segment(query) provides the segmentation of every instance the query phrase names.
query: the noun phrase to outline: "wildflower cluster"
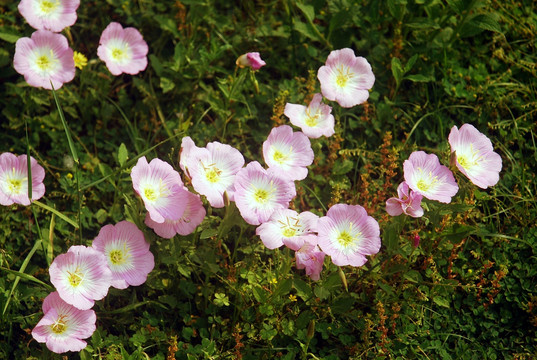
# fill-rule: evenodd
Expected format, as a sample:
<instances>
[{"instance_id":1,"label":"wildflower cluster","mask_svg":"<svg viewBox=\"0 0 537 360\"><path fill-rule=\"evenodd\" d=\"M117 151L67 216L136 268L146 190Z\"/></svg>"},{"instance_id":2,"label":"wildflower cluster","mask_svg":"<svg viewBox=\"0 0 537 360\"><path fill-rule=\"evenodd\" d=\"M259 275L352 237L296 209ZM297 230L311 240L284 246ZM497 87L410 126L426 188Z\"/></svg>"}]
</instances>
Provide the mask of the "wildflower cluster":
<instances>
[{"instance_id":1,"label":"wildflower cluster","mask_svg":"<svg viewBox=\"0 0 537 360\"><path fill-rule=\"evenodd\" d=\"M452 172L448 167L441 165L438 157L434 154L428 154L422 151L417 151L412 153L408 159L404 161L403 167L405 180L397 187L398 197L392 197L386 201L386 211L393 216L404 214L413 217L420 217L424 215L424 211L421 206L422 197L444 203L450 203L453 196L455 196L459 189ZM502 166L502 159L493 149L491 141L470 124L464 124L460 130L455 126L451 129L448 140L451 147L452 159L458 170L477 186L484 189L497 183Z\"/></svg>"},{"instance_id":2,"label":"wildflower cluster","mask_svg":"<svg viewBox=\"0 0 537 360\"><path fill-rule=\"evenodd\" d=\"M29 85L46 89L60 89L64 84L73 80L75 76L75 67L82 69L87 63L87 58L82 54L70 48L66 37L59 33L68 27L74 25L77 19L76 11L80 4L80 0L22 0L18 6L19 12L36 31L29 37L23 37L17 40L14 58L14 69L23 76ZM119 23L113 22L106 27L101 36L97 52L100 59L104 62L111 73L116 76L125 73L134 75L146 69L147 63L148 46L137 29L133 28L123 28Z\"/></svg>"}]
</instances>

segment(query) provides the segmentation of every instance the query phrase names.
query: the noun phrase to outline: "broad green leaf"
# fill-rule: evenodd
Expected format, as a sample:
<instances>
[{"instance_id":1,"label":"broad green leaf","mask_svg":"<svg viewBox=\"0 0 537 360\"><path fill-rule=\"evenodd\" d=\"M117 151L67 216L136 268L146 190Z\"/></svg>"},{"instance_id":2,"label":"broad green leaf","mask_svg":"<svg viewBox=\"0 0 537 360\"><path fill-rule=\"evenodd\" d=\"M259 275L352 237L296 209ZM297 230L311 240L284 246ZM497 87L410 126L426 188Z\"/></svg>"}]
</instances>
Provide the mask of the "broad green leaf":
<instances>
[{"instance_id":1,"label":"broad green leaf","mask_svg":"<svg viewBox=\"0 0 537 360\"><path fill-rule=\"evenodd\" d=\"M10 43L14 43L21 37L18 35L10 34L8 33L0 32L0 39Z\"/></svg>"},{"instance_id":2,"label":"broad green leaf","mask_svg":"<svg viewBox=\"0 0 537 360\"><path fill-rule=\"evenodd\" d=\"M436 297L433 297L433 301L438 305L446 308L450 308L450 301L443 297L438 296L434 296Z\"/></svg>"},{"instance_id":3,"label":"broad green leaf","mask_svg":"<svg viewBox=\"0 0 537 360\"><path fill-rule=\"evenodd\" d=\"M399 59L395 57L393 57L391 61L391 65L392 73L396 81L397 86L398 88L400 84L403 79L404 72L401 63Z\"/></svg>"},{"instance_id":4,"label":"broad green leaf","mask_svg":"<svg viewBox=\"0 0 537 360\"><path fill-rule=\"evenodd\" d=\"M305 282L302 280L298 279L294 279L293 282L293 286L297 292L297 295L303 299L305 301L306 301L313 297L313 293L310 286Z\"/></svg>"},{"instance_id":5,"label":"broad green leaf","mask_svg":"<svg viewBox=\"0 0 537 360\"><path fill-rule=\"evenodd\" d=\"M128 154L127 149L124 143L121 143L118 150L118 161L121 167L125 164L128 159Z\"/></svg>"}]
</instances>

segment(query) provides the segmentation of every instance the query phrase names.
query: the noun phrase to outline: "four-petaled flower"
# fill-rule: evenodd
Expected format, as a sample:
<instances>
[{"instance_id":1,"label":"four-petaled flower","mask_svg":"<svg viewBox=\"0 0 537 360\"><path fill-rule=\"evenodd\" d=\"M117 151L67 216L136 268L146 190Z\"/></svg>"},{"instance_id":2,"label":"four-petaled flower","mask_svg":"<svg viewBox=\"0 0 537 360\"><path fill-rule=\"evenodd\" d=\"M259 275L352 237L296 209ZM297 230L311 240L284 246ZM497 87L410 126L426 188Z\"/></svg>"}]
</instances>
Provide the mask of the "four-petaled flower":
<instances>
[{"instance_id":1,"label":"four-petaled flower","mask_svg":"<svg viewBox=\"0 0 537 360\"><path fill-rule=\"evenodd\" d=\"M112 279L112 273L108 265L105 255L91 247L79 245L77 246L71 246L67 252L56 257L49 268L50 280L63 300L79 309L84 310L90 309L94 305L94 301L103 299L107 295Z\"/></svg>"},{"instance_id":2,"label":"four-petaled flower","mask_svg":"<svg viewBox=\"0 0 537 360\"><path fill-rule=\"evenodd\" d=\"M435 200L444 203L450 203L452 198L458 191L458 186L451 171L445 166L440 164L438 157L434 154L428 154L422 151L415 151L410 155L409 159L404 161L403 165L405 181L411 190L431 200Z\"/></svg>"},{"instance_id":3,"label":"four-petaled flower","mask_svg":"<svg viewBox=\"0 0 537 360\"><path fill-rule=\"evenodd\" d=\"M367 261L366 255L376 254L380 249L381 245L380 234L380 229L377 221L372 217L367 215L366 211L362 206L356 205L336 204L330 208L325 216L320 218L318 222L318 236L319 246L327 255L331 256L332 262L336 265L341 266L345 265L358 266L364 265Z\"/></svg>"},{"instance_id":4,"label":"four-petaled flower","mask_svg":"<svg viewBox=\"0 0 537 360\"><path fill-rule=\"evenodd\" d=\"M59 293L55 291L49 294L43 301L42 309L44 314L43 318L39 321L32 331L32 335L35 340L41 343L46 343L47 348L56 353L63 353L69 351L79 351L85 348L87 344L83 339L90 337L96 329L96 313L92 310L81 310L67 303L60 297Z\"/></svg>"},{"instance_id":5,"label":"four-petaled flower","mask_svg":"<svg viewBox=\"0 0 537 360\"><path fill-rule=\"evenodd\" d=\"M290 120L292 124L300 128L305 135L311 138L318 138L323 135L326 137L330 137L335 133L334 128L334 117L331 113L332 108L322 102L322 95L318 93L313 96L313 98L307 107L303 105L287 103L284 109L284 113Z\"/></svg>"},{"instance_id":6,"label":"four-petaled flower","mask_svg":"<svg viewBox=\"0 0 537 360\"><path fill-rule=\"evenodd\" d=\"M236 176L235 183L235 202L242 216L246 222L252 225L258 225L267 221L275 210L287 208L291 199L296 195L295 185L292 181L278 177L277 175L262 168L258 161L253 161L239 171Z\"/></svg>"},{"instance_id":7,"label":"four-petaled flower","mask_svg":"<svg viewBox=\"0 0 537 360\"><path fill-rule=\"evenodd\" d=\"M179 173L172 168L169 164L157 158L154 159L148 164L145 156L140 158L135 166L131 169L131 176L134 190L140 195L153 221L163 223L166 219L171 220L178 220L181 218L186 206L186 196L187 191L184 187L181 179Z\"/></svg>"},{"instance_id":8,"label":"four-petaled flower","mask_svg":"<svg viewBox=\"0 0 537 360\"><path fill-rule=\"evenodd\" d=\"M324 97L332 101L338 102L342 107L349 108L365 102L369 96L369 89L371 89L375 81L375 77L372 71L371 66L364 57L356 57L353 50L348 48L337 50L330 52L325 65L320 67L318 71L318 78L321 84L321 91Z\"/></svg>"},{"instance_id":9,"label":"four-petaled flower","mask_svg":"<svg viewBox=\"0 0 537 360\"><path fill-rule=\"evenodd\" d=\"M108 265L112 273L112 277L111 286L120 289L124 289L130 286L137 286L143 284L154 267L154 256L149 250L149 244L145 239L143 232L136 227L133 223L126 221L122 221L114 225L107 225L101 228L97 236L92 243L92 247L101 253L105 255Z\"/></svg>"},{"instance_id":10,"label":"four-petaled flower","mask_svg":"<svg viewBox=\"0 0 537 360\"><path fill-rule=\"evenodd\" d=\"M274 249L285 245L295 251L300 249L308 238L312 237L316 237L318 216L310 212L306 211L299 214L295 211L290 209L276 209L268 221L263 223L256 228L256 235L260 236L263 243L268 249Z\"/></svg>"},{"instance_id":11,"label":"four-petaled flower","mask_svg":"<svg viewBox=\"0 0 537 360\"><path fill-rule=\"evenodd\" d=\"M30 205L30 200L28 196L28 176L27 155L21 155L17 156L11 153L2 153L0 156L0 204L6 206L16 203L23 205ZM30 157L31 162L32 184L32 201L41 198L45 192L45 188L43 181L45 174L43 167L39 165L33 157Z\"/></svg>"},{"instance_id":12,"label":"four-petaled flower","mask_svg":"<svg viewBox=\"0 0 537 360\"><path fill-rule=\"evenodd\" d=\"M54 32L60 32L65 28L74 24L77 19L76 11L80 4L80 0L21 0L18 6L19 11L24 18L25 18L29 25L38 30L48 30Z\"/></svg>"},{"instance_id":13,"label":"four-petaled flower","mask_svg":"<svg viewBox=\"0 0 537 360\"><path fill-rule=\"evenodd\" d=\"M502 168L502 160L499 154L493 151L493 147L489 138L480 132L472 124L465 124L459 129L455 126L452 128L448 138L452 153L454 153L457 168L474 184L479 187L485 189L490 186L494 186L499 180L499 173Z\"/></svg>"},{"instance_id":14,"label":"four-petaled flower","mask_svg":"<svg viewBox=\"0 0 537 360\"><path fill-rule=\"evenodd\" d=\"M99 46L97 50L98 57L104 62L111 73L116 76L125 73L134 75L144 70L147 66L147 60L148 46L140 33L136 28L131 27L123 28L118 22L111 22L105 29L100 37Z\"/></svg>"},{"instance_id":15,"label":"four-petaled flower","mask_svg":"<svg viewBox=\"0 0 537 360\"><path fill-rule=\"evenodd\" d=\"M283 125L272 129L267 139L263 144L263 155L265 162L271 171L275 171L283 177L293 180L303 180L307 175L308 171L307 166L311 165L314 159L314 155L309 138L301 132L294 132L290 126Z\"/></svg>"},{"instance_id":16,"label":"four-petaled flower","mask_svg":"<svg viewBox=\"0 0 537 360\"><path fill-rule=\"evenodd\" d=\"M68 45L67 39L63 35L54 33L47 30L38 30L31 34L31 38L23 37L17 40L16 45L14 59L14 68L19 74L23 75L28 84L35 87L40 87L51 90L53 85L55 90L61 88L63 84L72 81L75 75L75 68L73 56L73 51Z\"/></svg>"},{"instance_id":17,"label":"four-petaled flower","mask_svg":"<svg viewBox=\"0 0 537 360\"><path fill-rule=\"evenodd\" d=\"M158 223L152 220L148 213L145 218L145 224L154 230L157 235L164 238L171 239L177 234L184 236L188 235L194 232L195 228L200 225L204 218L205 218L206 212L199 195L187 192L186 197L186 207L180 219L176 220L171 220L165 219L164 223Z\"/></svg>"}]
</instances>

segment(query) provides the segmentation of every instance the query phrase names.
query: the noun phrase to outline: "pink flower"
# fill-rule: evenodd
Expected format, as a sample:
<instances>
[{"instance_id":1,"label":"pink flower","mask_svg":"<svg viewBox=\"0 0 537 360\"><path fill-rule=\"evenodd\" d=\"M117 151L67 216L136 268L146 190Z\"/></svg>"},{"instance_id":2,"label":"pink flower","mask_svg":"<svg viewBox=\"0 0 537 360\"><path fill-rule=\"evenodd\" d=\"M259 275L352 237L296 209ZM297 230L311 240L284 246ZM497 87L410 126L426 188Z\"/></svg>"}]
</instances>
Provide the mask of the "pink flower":
<instances>
[{"instance_id":1,"label":"pink flower","mask_svg":"<svg viewBox=\"0 0 537 360\"><path fill-rule=\"evenodd\" d=\"M73 57L73 50L69 48L67 40L63 35L54 33L46 30L38 30L31 34L31 38L24 37L17 40L14 58L14 68L19 74L23 75L28 84L35 87L42 87L46 89L57 89L61 88L63 84L72 81L75 75L75 69Z\"/></svg>"},{"instance_id":2,"label":"pink flower","mask_svg":"<svg viewBox=\"0 0 537 360\"><path fill-rule=\"evenodd\" d=\"M21 0L18 6L19 11L29 24L29 25L38 30L48 30L54 32L60 32L65 28L74 24L77 19L76 11L80 4L80 0Z\"/></svg>"},{"instance_id":3,"label":"pink flower","mask_svg":"<svg viewBox=\"0 0 537 360\"><path fill-rule=\"evenodd\" d=\"M410 189L407 183L403 181L398 187L397 191L398 193L398 198L394 197L391 198L386 201L386 209L389 215L393 216L397 216L403 213L410 216L415 217L419 217L423 216L424 212L421 206L422 195L416 193Z\"/></svg>"},{"instance_id":4,"label":"pink flower","mask_svg":"<svg viewBox=\"0 0 537 360\"><path fill-rule=\"evenodd\" d=\"M186 207L180 219L178 220L170 220L166 219L163 223L155 223L147 213L145 220L145 224L154 230L157 235L163 238L171 239L177 234L184 236L193 233L197 226L205 219L206 211L201 202L199 195L187 192L186 201Z\"/></svg>"},{"instance_id":5,"label":"pink flower","mask_svg":"<svg viewBox=\"0 0 537 360\"><path fill-rule=\"evenodd\" d=\"M187 160L192 157L191 156L191 152L196 149L200 149L200 148L196 146L193 140L188 136L182 138L181 144L181 148L179 158L179 165L182 170L186 173L189 178L191 178L188 171L186 164Z\"/></svg>"},{"instance_id":6,"label":"pink flower","mask_svg":"<svg viewBox=\"0 0 537 360\"><path fill-rule=\"evenodd\" d=\"M78 246L71 246L67 253L61 254L56 257L49 268L50 279L62 299L67 303L72 305L81 310L88 310L94 305L94 301L102 299L107 295L112 279L112 273L108 266L107 260L104 255L93 248L80 245Z\"/></svg>"},{"instance_id":7,"label":"pink flower","mask_svg":"<svg viewBox=\"0 0 537 360\"><path fill-rule=\"evenodd\" d=\"M321 251L317 245L317 237L312 237L314 238L309 238L299 250L295 252L296 264L297 269L306 269L306 273L312 280L316 281L320 279L320 274L324 263L325 253Z\"/></svg>"},{"instance_id":8,"label":"pink flower","mask_svg":"<svg viewBox=\"0 0 537 360\"><path fill-rule=\"evenodd\" d=\"M263 144L263 155L265 162L270 169L279 173L281 177L285 177L291 180L303 180L307 175L308 171L307 167L313 163L314 155L310 141L307 136L300 132L294 132L290 126L283 125L272 129L267 139Z\"/></svg>"},{"instance_id":9,"label":"pink flower","mask_svg":"<svg viewBox=\"0 0 537 360\"><path fill-rule=\"evenodd\" d=\"M322 102L322 95L317 93L314 96L308 107L302 105L287 103L284 109L284 113L290 120L292 124L300 128L305 135L311 138L318 138L323 135L327 137L334 135L334 117L331 113L332 108Z\"/></svg>"},{"instance_id":10,"label":"pink flower","mask_svg":"<svg viewBox=\"0 0 537 360\"><path fill-rule=\"evenodd\" d=\"M356 205L336 204L329 209L326 216L320 218L318 224L318 239L320 248L331 257L334 264L340 266L346 265L357 266L363 266L367 261L366 255L377 254L381 247L380 230L378 223L373 217L367 215L366 211L362 206Z\"/></svg>"},{"instance_id":11,"label":"pink flower","mask_svg":"<svg viewBox=\"0 0 537 360\"><path fill-rule=\"evenodd\" d=\"M23 205L30 205L30 200L28 197L28 178L27 155L21 155L17 156L11 153L2 153L0 156L0 204L6 206L16 203ZM34 158L30 157L31 162L32 184L32 200L36 200L42 197L45 192L45 187L43 183L45 172L42 166L40 166Z\"/></svg>"},{"instance_id":12,"label":"pink flower","mask_svg":"<svg viewBox=\"0 0 537 360\"><path fill-rule=\"evenodd\" d=\"M458 186L451 171L445 166L440 164L438 157L433 154L427 154L422 151L416 151L411 154L408 160L405 160L403 164L404 174L404 178L410 189L419 194L421 194L428 199L450 204L452 198L458 191Z\"/></svg>"},{"instance_id":13,"label":"pink flower","mask_svg":"<svg viewBox=\"0 0 537 360\"><path fill-rule=\"evenodd\" d=\"M107 225L101 228L98 235L92 242L92 247L101 253L105 255L108 265L112 273L112 277L111 286L118 289L124 289L129 286L137 286L143 284L154 267L154 256L149 250L149 243L145 240L143 232L138 229L133 223L126 221L122 221L114 225Z\"/></svg>"},{"instance_id":14,"label":"pink flower","mask_svg":"<svg viewBox=\"0 0 537 360\"><path fill-rule=\"evenodd\" d=\"M471 124L464 124L459 130L455 125L452 129L448 137L452 153L455 153L457 168L473 183L477 186L484 189L490 186L494 186L499 180L499 173L502 168L502 160L499 154L493 151L493 147L491 141Z\"/></svg>"},{"instance_id":15,"label":"pink flower","mask_svg":"<svg viewBox=\"0 0 537 360\"><path fill-rule=\"evenodd\" d=\"M263 66L267 64L261 59L259 52L250 52L240 56L236 61L236 65L242 68L246 67L250 67L254 70L258 70Z\"/></svg>"},{"instance_id":16,"label":"pink flower","mask_svg":"<svg viewBox=\"0 0 537 360\"><path fill-rule=\"evenodd\" d=\"M345 47L344 49L332 51L327 58L326 65L320 67L318 71L318 78L321 84L321 91L324 97L332 101L337 101L342 107L349 108L365 102L369 96L369 91L375 82L375 78L370 65L364 57L356 57L353 50Z\"/></svg>"},{"instance_id":17,"label":"pink flower","mask_svg":"<svg viewBox=\"0 0 537 360\"><path fill-rule=\"evenodd\" d=\"M182 162L192 180L192 184L195 190L200 194L205 195L212 207L219 208L224 207L224 191L228 194L229 199L233 200L233 185L236 174L244 165L244 157L238 150L226 144L222 144L218 142L212 142L207 144L206 148L199 148L194 145L185 142L189 146L188 150L182 152L180 164Z\"/></svg>"},{"instance_id":18,"label":"pink flower","mask_svg":"<svg viewBox=\"0 0 537 360\"><path fill-rule=\"evenodd\" d=\"M111 22L105 29L101 35L97 52L99 58L104 61L107 67L112 74L117 76L123 73L134 75L146 69L147 65L147 60L148 46L139 31L132 27L123 28L118 22Z\"/></svg>"},{"instance_id":19,"label":"pink flower","mask_svg":"<svg viewBox=\"0 0 537 360\"><path fill-rule=\"evenodd\" d=\"M235 181L235 200L237 207L245 221L252 225L258 225L267 221L275 210L287 208L290 201L296 193L294 182L280 178L273 173L263 169L257 161L253 161L239 171L236 176Z\"/></svg>"},{"instance_id":20,"label":"pink flower","mask_svg":"<svg viewBox=\"0 0 537 360\"><path fill-rule=\"evenodd\" d=\"M92 310L81 310L67 303L60 297L58 292L51 292L44 300L42 307L44 315L32 331L32 335L37 342L45 343L48 349L56 353L63 353L69 351L80 351L87 346L86 342L82 340L91 336L96 328L96 313Z\"/></svg>"},{"instance_id":21,"label":"pink flower","mask_svg":"<svg viewBox=\"0 0 537 360\"><path fill-rule=\"evenodd\" d=\"M303 245L307 238L316 236L318 216L310 212L306 211L299 214L295 211L290 209L276 209L267 222L265 222L258 226L256 230L256 235L260 236L263 243L268 249L274 249L285 245L293 250L299 250Z\"/></svg>"},{"instance_id":22,"label":"pink flower","mask_svg":"<svg viewBox=\"0 0 537 360\"><path fill-rule=\"evenodd\" d=\"M182 181L178 172L173 169L171 165L157 158L154 159L148 164L145 156L138 159L137 165L132 168L131 175L134 190L140 195L153 221L163 223L166 219L171 220L179 220L181 217L186 206L185 200L187 196Z\"/></svg>"}]
</instances>

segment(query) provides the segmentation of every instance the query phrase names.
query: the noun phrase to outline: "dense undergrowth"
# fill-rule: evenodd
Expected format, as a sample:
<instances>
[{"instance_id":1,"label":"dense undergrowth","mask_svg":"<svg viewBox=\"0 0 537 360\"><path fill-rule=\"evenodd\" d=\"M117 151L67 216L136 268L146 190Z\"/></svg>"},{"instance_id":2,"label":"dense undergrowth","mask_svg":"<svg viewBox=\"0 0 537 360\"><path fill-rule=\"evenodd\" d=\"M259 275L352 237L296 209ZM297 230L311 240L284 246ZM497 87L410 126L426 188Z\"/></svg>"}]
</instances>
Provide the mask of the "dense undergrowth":
<instances>
[{"instance_id":1,"label":"dense undergrowth","mask_svg":"<svg viewBox=\"0 0 537 360\"><path fill-rule=\"evenodd\" d=\"M89 63L56 93L69 127L80 163L74 162L52 92L30 87L12 67L16 39L32 32L18 12L16 2L0 1L0 152L29 153L45 168L46 194L40 201L80 224L80 230L41 207L16 205L0 208L0 358L62 359L31 338L30 332L42 316L41 302L51 290L48 268L53 259L72 245L90 244L102 226L128 220L142 229L155 257L155 267L144 285L123 290L111 289L105 300L96 302L97 328L84 350L67 357L115 359L263 359L276 358L339 359L385 358L414 359L527 359L536 358L537 296L537 211L535 170L537 166L537 60L536 51L537 17L531 1L430 0L265 2L83 0L76 24L65 31L73 49L87 55ZM318 90L317 71L332 49L351 48L371 63L376 80L367 103L348 109L335 105L336 135L311 141L316 156L307 178L297 184L297 195L290 207L323 215L330 206L340 203L363 205L381 226L382 249L362 267L336 267L326 258L320 281L313 281L294 267L292 254L287 249L268 250L233 206L219 210L207 206L207 217L193 235L162 239L143 223L145 208L133 192L130 170L140 156L158 157L177 168L181 138L189 135L200 147L213 140L239 148L247 162L261 159L261 145L274 126L290 123L283 114L285 103L307 104ZM384 207L403 178L403 162L415 149L437 154L443 164L450 164L449 129L469 122L489 137L504 163L498 184L484 191L456 172L460 191L449 205L427 200L423 218L390 217ZM111 20L139 29L149 46L149 66L138 75L113 76L96 56L100 33ZM249 51L259 51L267 64L253 75L235 67L236 58ZM412 246L419 235L419 247Z\"/></svg>"}]
</instances>

